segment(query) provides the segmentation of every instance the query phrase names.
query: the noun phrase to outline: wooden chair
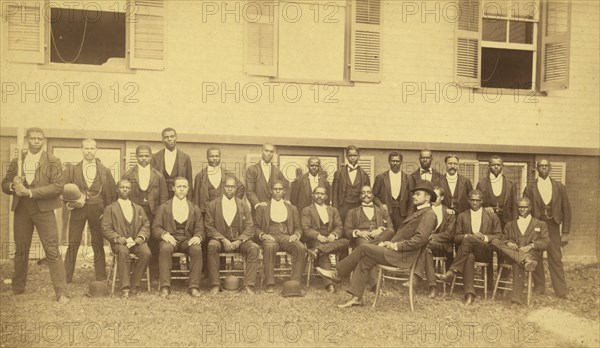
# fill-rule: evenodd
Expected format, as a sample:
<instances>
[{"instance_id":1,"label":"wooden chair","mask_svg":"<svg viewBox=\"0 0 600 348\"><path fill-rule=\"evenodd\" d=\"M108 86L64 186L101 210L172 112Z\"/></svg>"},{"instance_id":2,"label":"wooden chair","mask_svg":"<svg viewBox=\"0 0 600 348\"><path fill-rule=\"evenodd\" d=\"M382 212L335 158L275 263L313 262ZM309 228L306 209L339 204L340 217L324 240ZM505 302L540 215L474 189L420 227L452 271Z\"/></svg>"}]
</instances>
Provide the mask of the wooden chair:
<instances>
[{"instance_id":1,"label":"wooden chair","mask_svg":"<svg viewBox=\"0 0 600 348\"><path fill-rule=\"evenodd\" d=\"M307 271L307 285L305 286L309 287L310 283L311 276L314 274L318 274L316 272L316 266L309 254L308 256L307 267L306 273ZM331 262L332 267L335 267L337 263L338 259L338 255L336 254L329 254L330 264ZM314 273L312 272L315 271Z\"/></svg>"},{"instance_id":2,"label":"wooden chair","mask_svg":"<svg viewBox=\"0 0 600 348\"><path fill-rule=\"evenodd\" d=\"M219 253L220 264L219 273L220 279L224 279L228 275L232 275L244 277L246 268L245 261L240 253L232 252L234 253L221 252L223 253ZM243 264L241 268L239 267L240 263Z\"/></svg>"},{"instance_id":3,"label":"wooden chair","mask_svg":"<svg viewBox=\"0 0 600 348\"><path fill-rule=\"evenodd\" d=\"M409 285L409 299L411 311L414 312L414 285L415 281L414 277L414 273L417 263L421 257L426 246L426 245L420 248L416 257L407 273L407 270L395 267L383 265L377 265L378 269L377 283L376 286L375 298L373 303L372 308L375 308L377 302L380 295L384 279L387 279L401 281L408 281ZM386 275L385 272L391 273L396 275Z\"/></svg>"},{"instance_id":4,"label":"wooden chair","mask_svg":"<svg viewBox=\"0 0 600 348\"><path fill-rule=\"evenodd\" d=\"M505 269L511 272L512 268L511 264L500 263L498 269L498 273L492 295L492 299L494 301L497 290L500 289L509 291L513 291L513 279L501 279L502 273ZM527 275L527 306L530 306L532 301L532 272L526 271Z\"/></svg>"},{"instance_id":5,"label":"wooden chair","mask_svg":"<svg viewBox=\"0 0 600 348\"><path fill-rule=\"evenodd\" d=\"M488 289L488 275L487 273L488 267L492 267L492 263L482 262L475 262L474 265L475 269L474 278L474 288L483 289L484 293L484 299L487 299ZM457 282L458 279L462 280L462 276L455 273L453 280L451 285L450 294L453 294L453 292L455 285L464 285L463 283ZM481 270L482 276L478 274L477 270L478 268Z\"/></svg>"},{"instance_id":6,"label":"wooden chair","mask_svg":"<svg viewBox=\"0 0 600 348\"><path fill-rule=\"evenodd\" d=\"M172 258L175 259L172 266L171 273L171 280L189 280L189 256L185 253L177 252L172 253ZM158 286L158 290L160 290L161 285L159 280Z\"/></svg>"},{"instance_id":7,"label":"wooden chair","mask_svg":"<svg viewBox=\"0 0 600 348\"><path fill-rule=\"evenodd\" d=\"M435 273L445 274L446 272L446 262L447 258L444 256L439 257L434 255L433 259L434 265L434 269ZM440 281L442 280L437 280L438 283L442 283L443 291L444 295L446 292L446 282Z\"/></svg>"},{"instance_id":8,"label":"wooden chair","mask_svg":"<svg viewBox=\"0 0 600 348\"><path fill-rule=\"evenodd\" d=\"M107 277L107 287L109 287L111 296L114 296L115 289L118 278L117 279L118 271L118 266L117 257L115 253L111 251L112 260L109 266L109 271ZM146 281L147 285L147 290L151 292L151 284L149 266L147 266L145 274L145 278L142 278L142 281ZM135 264L138 260L138 257L134 254L129 254L131 264Z\"/></svg>"}]
</instances>

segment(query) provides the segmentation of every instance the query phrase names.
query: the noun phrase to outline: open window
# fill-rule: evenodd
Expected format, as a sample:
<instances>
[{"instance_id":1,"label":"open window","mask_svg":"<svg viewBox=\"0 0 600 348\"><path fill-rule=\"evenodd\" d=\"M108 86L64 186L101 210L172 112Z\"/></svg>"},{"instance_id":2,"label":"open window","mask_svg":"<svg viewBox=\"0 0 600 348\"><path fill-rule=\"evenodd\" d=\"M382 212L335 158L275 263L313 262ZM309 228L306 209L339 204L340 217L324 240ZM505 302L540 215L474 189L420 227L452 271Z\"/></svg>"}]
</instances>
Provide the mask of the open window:
<instances>
[{"instance_id":1,"label":"open window","mask_svg":"<svg viewBox=\"0 0 600 348\"><path fill-rule=\"evenodd\" d=\"M571 2L547 0L458 0L458 18L456 26L455 82L471 87L513 89L544 91L568 88L569 76L569 51Z\"/></svg>"}]
</instances>

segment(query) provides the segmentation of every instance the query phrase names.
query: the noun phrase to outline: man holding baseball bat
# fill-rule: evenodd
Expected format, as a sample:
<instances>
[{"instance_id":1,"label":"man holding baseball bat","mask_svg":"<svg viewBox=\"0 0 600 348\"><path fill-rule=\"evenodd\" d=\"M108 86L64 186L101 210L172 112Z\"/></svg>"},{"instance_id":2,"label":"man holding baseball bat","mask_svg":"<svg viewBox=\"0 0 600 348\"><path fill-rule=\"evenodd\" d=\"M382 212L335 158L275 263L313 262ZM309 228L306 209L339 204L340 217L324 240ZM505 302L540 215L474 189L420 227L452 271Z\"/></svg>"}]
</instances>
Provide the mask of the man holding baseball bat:
<instances>
[{"instance_id":1,"label":"man holding baseball bat","mask_svg":"<svg viewBox=\"0 0 600 348\"><path fill-rule=\"evenodd\" d=\"M23 136L17 135L19 147L19 157L12 160L2 183L2 192L14 196L11 208L14 213L14 235L16 252L14 258L15 271L12 281L13 293L17 295L24 293L27 279L29 252L34 227L36 228L45 251L53 286L58 302L62 304L69 302L64 265L59 252L58 233L54 209L61 207L60 195L63 191L61 163L59 159L42 150L45 138L43 130L39 128L29 128L26 133L28 149L26 153L21 153Z\"/></svg>"}]
</instances>

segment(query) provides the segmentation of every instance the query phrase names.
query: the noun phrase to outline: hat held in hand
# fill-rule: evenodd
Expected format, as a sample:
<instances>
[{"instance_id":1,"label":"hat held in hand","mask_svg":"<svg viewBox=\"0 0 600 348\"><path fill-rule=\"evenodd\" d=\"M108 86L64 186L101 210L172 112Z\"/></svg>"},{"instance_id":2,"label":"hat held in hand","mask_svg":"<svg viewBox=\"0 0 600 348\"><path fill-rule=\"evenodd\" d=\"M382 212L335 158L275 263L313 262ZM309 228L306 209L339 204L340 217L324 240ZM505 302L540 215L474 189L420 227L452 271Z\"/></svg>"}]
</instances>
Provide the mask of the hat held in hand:
<instances>
[{"instance_id":1,"label":"hat held in hand","mask_svg":"<svg viewBox=\"0 0 600 348\"><path fill-rule=\"evenodd\" d=\"M85 203L86 199L86 195L83 193L81 191L76 184L69 183L64 185L63 196L62 194L62 199L66 204L68 209L81 208Z\"/></svg>"}]
</instances>

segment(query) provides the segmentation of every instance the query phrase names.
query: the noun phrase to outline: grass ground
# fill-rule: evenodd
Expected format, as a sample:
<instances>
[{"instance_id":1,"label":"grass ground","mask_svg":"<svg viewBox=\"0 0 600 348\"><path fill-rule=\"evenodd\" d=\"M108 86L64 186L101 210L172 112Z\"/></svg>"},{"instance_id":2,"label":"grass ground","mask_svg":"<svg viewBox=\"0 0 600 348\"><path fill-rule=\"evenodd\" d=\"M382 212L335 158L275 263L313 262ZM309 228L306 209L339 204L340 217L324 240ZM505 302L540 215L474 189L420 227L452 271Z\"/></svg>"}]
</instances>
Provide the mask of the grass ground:
<instances>
[{"instance_id":1,"label":"grass ground","mask_svg":"<svg viewBox=\"0 0 600 348\"><path fill-rule=\"evenodd\" d=\"M467 307L461 303L462 294L446 295L433 300L427 298L425 289L417 291L415 312L410 312L406 289L400 285L386 284L384 295L376 309L371 309L373 294L365 294L366 307L341 310L334 305L347 299L348 295L343 290L331 295L322 290L319 279L313 281L304 298L283 298L279 293L267 294L259 290L254 296L231 292L223 292L216 296L209 296L205 288L203 297L195 299L186 294L184 285L175 286L172 297L168 300L160 299L154 291L125 300L114 298L92 299L84 296L94 271L88 267L77 269L74 281L70 286L73 298L69 305L60 305L55 302L47 268L31 265L26 294L13 296L9 284L2 283L0 290L0 347L31 346L269 346L447 346L471 347L478 346L523 347L573 346L573 343L552 332L543 331L536 323L527 321L527 313L542 308L556 308L591 320L597 324L599 319L598 264L566 264L567 278L570 290L569 298L564 301L553 296L550 283L546 295L534 296L533 307L510 307L508 299L484 300L478 298L474 305ZM1 280L11 278L12 262L5 262L0 265Z\"/></svg>"}]
</instances>

